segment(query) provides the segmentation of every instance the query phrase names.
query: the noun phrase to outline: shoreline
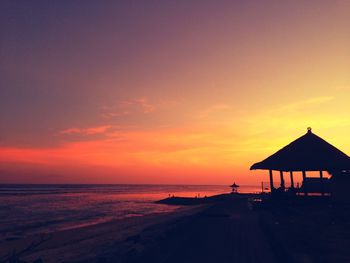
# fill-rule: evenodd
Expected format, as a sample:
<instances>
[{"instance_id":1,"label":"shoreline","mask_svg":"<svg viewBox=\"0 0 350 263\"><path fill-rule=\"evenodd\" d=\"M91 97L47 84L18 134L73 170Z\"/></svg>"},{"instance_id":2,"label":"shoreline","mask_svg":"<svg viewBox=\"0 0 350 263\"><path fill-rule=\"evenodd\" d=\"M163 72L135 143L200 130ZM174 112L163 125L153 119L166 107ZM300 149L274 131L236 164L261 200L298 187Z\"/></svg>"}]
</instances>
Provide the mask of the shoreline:
<instances>
[{"instance_id":1,"label":"shoreline","mask_svg":"<svg viewBox=\"0 0 350 263\"><path fill-rule=\"evenodd\" d=\"M22 260L30 262L41 259L45 262L64 262L66 258L70 261L74 262L83 258L83 251L92 247L88 244L92 242L102 247L108 243L107 240L121 241L126 238L131 236L154 224L164 223L175 219L195 213L204 208L203 206L180 207L175 210L170 212L149 214L141 216L134 216L121 219L116 219L105 222L74 228L46 233L36 234L21 238L2 242L0 248L0 263L9 258L14 253L19 254L18 258ZM65 257L59 256L65 253ZM74 252L69 250L75 250Z\"/></svg>"},{"instance_id":2,"label":"shoreline","mask_svg":"<svg viewBox=\"0 0 350 263\"><path fill-rule=\"evenodd\" d=\"M212 247L219 251L221 262L231 262L235 253L242 263L253 256L257 261L261 258L269 259L269 262L276 262L270 246L260 228L258 217L248 206L248 198L257 195L251 194L223 194L204 198L192 198L196 203L181 207L172 212L133 217L72 229L54 232L49 234L40 234L17 240L5 242L0 249L0 262L9 257L15 249L19 259L25 262L42 262L46 263L57 262L90 262L94 263L105 262L126 262L130 263L147 262L210 262L216 259L211 251Z\"/></svg>"}]
</instances>

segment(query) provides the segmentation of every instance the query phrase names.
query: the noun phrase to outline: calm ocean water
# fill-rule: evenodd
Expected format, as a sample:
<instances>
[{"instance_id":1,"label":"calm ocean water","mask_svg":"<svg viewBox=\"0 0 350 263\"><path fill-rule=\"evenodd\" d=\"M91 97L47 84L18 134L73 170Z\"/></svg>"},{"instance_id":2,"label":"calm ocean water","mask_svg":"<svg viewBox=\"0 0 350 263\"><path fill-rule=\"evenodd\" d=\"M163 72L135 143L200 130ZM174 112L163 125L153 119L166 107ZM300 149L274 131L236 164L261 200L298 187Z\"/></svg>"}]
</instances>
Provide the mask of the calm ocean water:
<instances>
[{"instance_id":1,"label":"calm ocean water","mask_svg":"<svg viewBox=\"0 0 350 263\"><path fill-rule=\"evenodd\" d=\"M172 211L180 207L157 204L153 201L168 197L169 195L193 197L197 195L202 196L229 192L230 188L226 186L170 185L0 185L0 241L8 240L25 236L32 234L67 229L134 216L141 216L154 213L162 213ZM240 192L255 192L259 191L259 187L241 186Z\"/></svg>"}]
</instances>

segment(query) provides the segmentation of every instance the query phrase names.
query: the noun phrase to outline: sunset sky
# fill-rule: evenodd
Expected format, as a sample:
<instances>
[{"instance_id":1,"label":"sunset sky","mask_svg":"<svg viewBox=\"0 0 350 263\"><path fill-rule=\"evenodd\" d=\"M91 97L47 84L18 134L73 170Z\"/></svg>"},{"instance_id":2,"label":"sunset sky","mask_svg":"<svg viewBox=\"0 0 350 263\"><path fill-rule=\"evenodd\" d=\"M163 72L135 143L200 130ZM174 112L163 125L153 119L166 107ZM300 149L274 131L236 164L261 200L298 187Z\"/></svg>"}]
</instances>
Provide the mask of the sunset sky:
<instances>
[{"instance_id":1,"label":"sunset sky","mask_svg":"<svg viewBox=\"0 0 350 263\"><path fill-rule=\"evenodd\" d=\"M310 125L314 132L346 153L350 153L350 1L187 1L20 1L6 0L0 2L0 183L125 183L228 184L235 181L241 184L256 184L267 180L267 174L248 170L250 165L263 159L291 141L304 134Z\"/></svg>"}]
</instances>

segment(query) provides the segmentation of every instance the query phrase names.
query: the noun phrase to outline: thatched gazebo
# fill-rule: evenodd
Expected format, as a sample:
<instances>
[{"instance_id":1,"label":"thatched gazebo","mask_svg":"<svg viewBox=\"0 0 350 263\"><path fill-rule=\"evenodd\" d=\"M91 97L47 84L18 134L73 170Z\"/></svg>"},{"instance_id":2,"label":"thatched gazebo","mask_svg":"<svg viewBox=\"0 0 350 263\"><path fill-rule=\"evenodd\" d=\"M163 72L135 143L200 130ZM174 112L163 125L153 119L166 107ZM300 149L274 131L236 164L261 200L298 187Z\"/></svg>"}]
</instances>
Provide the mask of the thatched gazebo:
<instances>
[{"instance_id":1,"label":"thatched gazebo","mask_svg":"<svg viewBox=\"0 0 350 263\"><path fill-rule=\"evenodd\" d=\"M229 186L232 188L232 193L237 193L238 192L238 188L241 187L234 182L232 185Z\"/></svg>"},{"instance_id":2,"label":"thatched gazebo","mask_svg":"<svg viewBox=\"0 0 350 263\"><path fill-rule=\"evenodd\" d=\"M285 187L284 172L288 172L290 176L291 188L295 188L294 183L293 172L301 172L303 179L302 187L300 191L306 194L309 192L318 192L323 194L325 191L330 192L325 188L329 180L322 175L325 170L331 174L333 174L350 171L350 157L312 132L311 128L307 128L307 133L289 144L264 160L251 166L250 170L260 169L265 170L269 170L271 193L275 190L273 179L273 170L278 171L280 175L280 187L279 189L284 191ZM319 178L307 177L307 171L319 172Z\"/></svg>"}]
</instances>

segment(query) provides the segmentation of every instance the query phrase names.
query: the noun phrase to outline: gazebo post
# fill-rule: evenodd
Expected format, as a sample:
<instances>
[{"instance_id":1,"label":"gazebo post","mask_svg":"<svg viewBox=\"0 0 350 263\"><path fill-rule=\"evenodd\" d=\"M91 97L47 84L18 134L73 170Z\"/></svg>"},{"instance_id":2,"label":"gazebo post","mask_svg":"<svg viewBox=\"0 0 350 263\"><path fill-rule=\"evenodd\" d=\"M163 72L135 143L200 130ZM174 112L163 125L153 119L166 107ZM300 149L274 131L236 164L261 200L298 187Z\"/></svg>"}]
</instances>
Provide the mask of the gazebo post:
<instances>
[{"instance_id":1,"label":"gazebo post","mask_svg":"<svg viewBox=\"0 0 350 263\"><path fill-rule=\"evenodd\" d=\"M304 183L307 177L306 176L306 171L302 171L303 183L304 186ZM304 189L304 193L307 197L308 194L307 189Z\"/></svg>"},{"instance_id":2,"label":"gazebo post","mask_svg":"<svg viewBox=\"0 0 350 263\"><path fill-rule=\"evenodd\" d=\"M280 186L283 190L285 188L285 184L283 176L283 171L280 171Z\"/></svg>"},{"instance_id":3,"label":"gazebo post","mask_svg":"<svg viewBox=\"0 0 350 263\"><path fill-rule=\"evenodd\" d=\"M291 188L294 188L294 182L293 175L293 171L290 171L290 178L291 184Z\"/></svg>"},{"instance_id":4,"label":"gazebo post","mask_svg":"<svg viewBox=\"0 0 350 263\"><path fill-rule=\"evenodd\" d=\"M272 170L269 170L270 184L271 193L274 189L273 176L273 174Z\"/></svg>"},{"instance_id":5,"label":"gazebo post","mask_svg":"<svg viewBox=\"0 0 350 263\"><path fill-rule=\"evenodd\" d=\"M320 170L320 174L321 186L321 191L322 197L324 194L324 185L323 176L323 172L324 171Z\"/></svg>"}]
</instances>

